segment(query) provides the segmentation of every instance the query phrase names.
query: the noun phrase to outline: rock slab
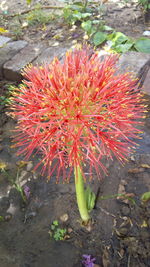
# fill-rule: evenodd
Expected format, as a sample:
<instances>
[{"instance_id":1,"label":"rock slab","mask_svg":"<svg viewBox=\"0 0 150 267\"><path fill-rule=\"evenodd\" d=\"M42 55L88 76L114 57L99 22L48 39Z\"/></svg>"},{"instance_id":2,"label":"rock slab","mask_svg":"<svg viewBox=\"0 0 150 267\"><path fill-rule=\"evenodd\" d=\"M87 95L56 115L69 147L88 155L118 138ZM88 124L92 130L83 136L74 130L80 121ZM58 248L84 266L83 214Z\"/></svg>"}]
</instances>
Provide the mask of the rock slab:
<instances>
[{"instance_id":1,"label":"rock slab","mask_svg":"<svg viewBox=\"0 0 150 267\"><path fill-rule=\"evenodd\" d=\"M54 58L54 57L58 57L61 60L65 54L68 49L67 47L49 47L43 51L33 63L34 65L37 64L47 64L51 62Z\"/></svg>"},{"instance_id":2,"label":"rock slab","mask_svg":"<svg viewBox=\"0 0 150 267\"><path fill-rule=\"evenodd\" d=\"M0 47L2 47L11 40L11 38L0 35Z\"/></svg>"},{"instance_id":3,"label":"rock slab","mask_svg":"<svg viewBox=\"0 0 150 267\"><path fill-rule=\"evenodd\" d=\"M150 68L146 76L143 86L143 91L150 96Z\"/></svg>"},{"instance_id":4,"label":"rock slab","mask_svg":"<svg viewBox=\"0 0 150 267\"><path fill-rule=\"evenodd\" d=\"M30 44L27 46L18 53L8 61L4 64L3 69L5 79L13 81L21 81L22 78L21 71L25 66L34 61L37 57L42 51L44 47L43 46L42 44Z\"/></svg>"},{"instance_id":5,"label":"rock slab","mask_svg":"<svg viewBox=\"0 0 150 267\"><path fill-rule=\"evenodd\" d=\"M15 41L6 43L1 49L0 47L0 78L3 78L4 77L3 72L3 65L14 56L22 49L27 45L27 42L26 41L18 40L20 41Z\"/></svg>"},{"instance_id":6,"label":"rock slab","mask_svg":"<svg viewBox=\"0 0 150 267\"><path fill-rule=\"evenodd\" d=\"M119 67L121 68L121 72L126 71L131 71L135 73L135 75L137 75L141 69L147 62L150 58L150 54L148 54L137 52L129 51L120 56L119 63Z\"/></svg>"}]
</instances>

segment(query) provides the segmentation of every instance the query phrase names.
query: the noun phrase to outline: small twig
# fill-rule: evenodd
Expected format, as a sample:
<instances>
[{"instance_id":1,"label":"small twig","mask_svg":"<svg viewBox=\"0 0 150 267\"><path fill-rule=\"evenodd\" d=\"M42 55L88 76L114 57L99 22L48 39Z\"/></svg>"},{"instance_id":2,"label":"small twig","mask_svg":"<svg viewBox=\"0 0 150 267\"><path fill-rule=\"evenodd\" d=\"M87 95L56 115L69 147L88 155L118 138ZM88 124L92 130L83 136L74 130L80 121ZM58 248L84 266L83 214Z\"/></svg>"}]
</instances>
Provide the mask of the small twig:
<instances>
[{"instance_id":1,"label":"small twig","mask_svg":"<svg viewBox=\"0 0 150 267\"><path fill-rule=\"evenodd\" d=\"M11 14L13 15L9 15L7 16L6 14L6 18L12 18L10 17L14 18L13 17L22 15L26 14L31 11L33 11L37 9L62 9L65 7L55 6L42 6L38 8L36 7L30 8L32 9L25 10L19 13Z\"/></svg>"},{"instance_id":2,"label":"small twig","mask_svg":"<svg viewBox=\"0 0 150 267\"><path fill-rule=\"evenodd\" d=\"M128 258L128 262L127 265L128 263L127 267L130 267L130 258L131 258L129 254Z\"/></svg>"},{"instance_id":3,"label":"small twig","mask_svg":"<svg viewBox=\"0 0 150 267\"><path fill-rule=\"evenodd\" d=\"M113 218L117 218L116 217L114 214L110 213L104 209L103 208L99 207L101 211L107 215L112 216Z\"/></svg>"}]
</instances>

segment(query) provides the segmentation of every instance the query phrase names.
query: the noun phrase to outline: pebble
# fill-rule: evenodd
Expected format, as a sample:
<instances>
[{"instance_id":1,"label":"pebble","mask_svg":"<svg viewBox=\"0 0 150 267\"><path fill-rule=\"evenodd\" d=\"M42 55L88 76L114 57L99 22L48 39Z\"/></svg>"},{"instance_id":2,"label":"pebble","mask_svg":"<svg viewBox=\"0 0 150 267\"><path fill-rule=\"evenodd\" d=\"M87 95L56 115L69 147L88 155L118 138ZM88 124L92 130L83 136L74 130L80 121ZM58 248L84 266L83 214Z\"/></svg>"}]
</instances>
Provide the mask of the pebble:
<instances>
[{"instance_id":1,"label":"pebble","mask_svg":"<svg viewBox=\"0 0 150 267\"><path fill-rule=\"evenodd\" d=\"M26 182L25 176L27 175L27 171L23 170L21 173L21 174L18 179L20 183L21 188Z\"/></svg>"},{"instance_id":2,"label":"pebble","mask_svg":"<svg viewBox=\"0 0 150 267\"><path fill-rule=\"evenodd\" d=\"M72 228L68 228L67 230L68 234L72 233L73 231L73 229Z\"/></svg>"},{"instance_id":3,"label":"pebble","mask_svg":"<svg viewBox=\"0 0 150 267\"><path fill-rule=\"evenodd\" d=\"M36 180L38 178L36 173L33 172L32 176L34 180L35 179Z\"/></svg>"},{"instance_id":4,"label":"pebble","mask_svg":"<svg viewBox=\"0 0 150 267\"><path fill-rule=\"evenodd\" d=\"M133 156L130 157L131 161L135 162L136 158L135 160L135 156L131 155Z\"/></svg>"},{"instance_id":5,"label":"pebble","mask_svg":"<svg viewBox=\"0 0 150 267\"><path fill-rule=\"evenodd\" d=\"M85 229L89 232L93 231L92 230L92 225L90 224L89 223L86 227L85 225Z\"/></svg>"},{"instance_id":6,"label":"pebble","mask_svg":"<svg viewBox=\"0 0 150 267\"><path fill-rule=\"evenodd\" d=\"M150 36L150 31L144 31L143 34L143 36Z\"/></svg>"},{"instance_id":7,"label":"pebble","mask_svg":"<svg viewBox=\"0 0 150 267\"><path fill-rule=\"evenodd\" d=\"M26 168L27 171L31 171L33 167L33 165L32 161L29 161Z\"/></svg>"},{"instance_id":8,"label":"pebble","mask_svg":"<svg viewBox=\"0 0 150 267\"><path fill-rule=\"evenodd\" d=\"M10 203L10 205L8 209L7 208L7 213L12 214L10 215L14 215L16 211L16 206L12 203Z\"/></svg>"},{"instance_id":9,"label":"pebble","mask_svg":"<svg viewBox=\"0 0 150 267\"><path fill-rule=\"evenodd\" d=\"M62 222L66 222L68 219L69 218L68 214L62 214L64 215L60 216L60 219Z\"/></svg>"},{"instance_id":10,"label":"pebble","mask_svg":"<svg viewBox=\"0 0 150 267\"><path fill-rule=\"evenodd\" d=\"M13 215L9 214L4 217L5 221L10 221L12 217L12 216Z\"/></svg>"}]
</instances>

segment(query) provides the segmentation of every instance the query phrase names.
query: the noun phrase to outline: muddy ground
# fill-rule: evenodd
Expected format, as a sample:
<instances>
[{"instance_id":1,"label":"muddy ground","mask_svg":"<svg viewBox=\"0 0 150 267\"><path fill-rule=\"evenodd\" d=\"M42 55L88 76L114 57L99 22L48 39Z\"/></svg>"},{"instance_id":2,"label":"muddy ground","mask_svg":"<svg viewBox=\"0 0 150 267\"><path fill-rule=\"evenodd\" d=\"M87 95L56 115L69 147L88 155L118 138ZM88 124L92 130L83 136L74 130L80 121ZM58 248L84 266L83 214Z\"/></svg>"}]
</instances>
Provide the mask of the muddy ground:
<instances>
[{"instance_id":1,"label":"muddy ground","mask_svg":"<svg viewBox=\"0 0 150 267\"><path fill-rule=\"evenodd\" d=\"M41 177L38 172L33 171L36 159L31 157L31 161L22 163L22 158L16 156L15 149L11 147L12 133L16 123L9 115L9 111L3 102L0 108L0 162L6 164L5 172L1 167L0 178L0 214L1 218L0 227L0 267L81 267L82 254L89 254L96 257L96 264L101 267L145 267L150 266L150 237L149 233L150 223L150 203L144 203L140 200L141 196L144 192L150 191L150 111L148 114L143 128L144 132L141 136L143 138L138 140L139 146L134 154L130 156L129 161L125 166L121 166L116 160L105 163L108 169L108 175L99 181L94 173L93 178L92 187L95 193L99 192L95 208L92 212L93 223L91 227L87 229L81 225L76 203L73 177L69 184L56 183L55 174L49 182L46 177ZM135 14L139 14L138 18L133 18L133 13L134 5L128 6L124 8L119 8L114 2L112 6L108 5L106 17L109 25L133 37L137 37L141 36L143 31L147 29L139 9L134 10ZM49 233L53 220L59 220L60 228L67 229L64 241L56 241ZM56 34L61 25L64 32L62 42L65 42L68 37L66 30L68 26L63 23L63 29L60 21L60 25L54 25L47 26L48 36L43 39L47 38L51 39L51 33ZM25 204L13 183L18 181L22 187L27 185L30 189L30 196ZM37 31L34 27L29 30L24 28L24 34L22 38L26 38L31 41L40 40L42 31ZM1 94L5 95L7 91L7 81L1 81ZM118 199L112 195L119 194L127 196ZM12 1L12 2L17 11L19 1ZM112 196L106 200L102 199L103 196ZM11 12L10 1L8 11ZM48 27L53 27L54 31L48 29L53 29ZM82 39L80 34L79 40ZM147 102L150 103L149 97Z\"/></svg>"}]
</instances>

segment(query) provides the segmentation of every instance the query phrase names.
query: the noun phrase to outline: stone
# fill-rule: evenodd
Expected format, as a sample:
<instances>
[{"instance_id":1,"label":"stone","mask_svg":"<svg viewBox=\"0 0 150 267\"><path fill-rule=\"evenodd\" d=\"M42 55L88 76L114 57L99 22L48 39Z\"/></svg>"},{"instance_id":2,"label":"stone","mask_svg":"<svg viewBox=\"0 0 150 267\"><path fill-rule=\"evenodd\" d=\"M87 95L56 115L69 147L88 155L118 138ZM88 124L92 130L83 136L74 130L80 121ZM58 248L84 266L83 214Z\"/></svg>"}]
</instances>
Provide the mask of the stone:
<instances>
[{"instance_id":1,"label":"stone","mask_svg":"<svg viewBox=\"0 0 150 267\"><path fill-rule=\"evenodd\" d=\"M33 166L33 162L31 161L30 160L27 164L26 170L28 171L28 172L32 170Z\"/></svg>"},{"instance_id":2,"label":"stone","mask_svg":"<svg viewBox=\"0 0 150 267\"><path fill-rule=\"evenodd\" d=\"M121 68L121 72L130 71L134 72L136 76L138 74L142 67L146 64L150 57L150 55L149 54L137 52L129 51L120 56L119 61L118 63L120 68Z\"/></svg>"},{"instance_id":3,"label":"stone","mask_svg":"<svg viewBox=\"0 0 150 267\"><path fill-rule=\"evenodd\" d=\"M10 203L10 205L8 209L7 208L7 213L12 214L10 215L14 215L16 211L17 208L16 207L13 203Z\"/></svg>"},{"instance_id":4,"label":"stone","mask_svg":"<svg viewBox=\"0 0 150 267\"><path fill-rule=\"evenodd\" d=\"M142 88L143 92L144 92L150 96L150 68L147 74L143 85L143 90Z\"/></svg>"},{"instance_id":5,"label":"stone","mask_svg":"<svg viewBox=\"0 0 150 267\"><path fill-rule=\"evenodd\" d=\"M22 49L27 45L27 42L26 41L18 40L20 41L15 41L7 43L6 45L1 48L0 49L0 77L1 79L4 75L3 74L3 65L14 56Z\"/></svg>"},{"instance_id":6,"label":"stone","mask_svg":"<svg viewBox=\"0 0 150 267\"><path fill-rule=\"evenodd\" d=\"M12 215L10 214L6 214L8 215L4 216L4 220L6 221L10 221L12 219Z\"/></svg>"},{"instance_id":7,"label":"stone","mask_svg":"<svg viewBox=\"0 0 150 267\"><path fill-rule=\"evenodd\" d=\"M68 221L69 217L68 214L62 214L64 215L60 216L60 220L63 222L64 222Z\"/></svg>"},{"instance_id":8,"label":"stone","mask_svg":"<svg viewBox=\"0 0 150 267\"><path fill-rule=\"evenodd\" d=\"M11 38L0 35L0 47L2 47L6 44L11 40Z\"/></svg>"},{"instance_id":9,"label":"stone","mask_svg":"<svg viewBox=\"0 0 150 267\"><path fill-rule=\"evenodd\" d=\"M43 64L50 63L53 59L53 58L57 56L61 61L62 58L65 54L68 49L67 47L50 47L46 49L38 56L38 58L33 62L34 66L36 64L40 64L38 65Z\"/></svg>"},{"instance_id":10,"label":"stone","mask_svg":"<svg viewBox=\"0 0 150 267\"><path fill-rule=\"evenodd\" d=\"M73 230L70 226L67 230L67 231L70 235L73 231Z\"/></svg>"},{"instance_id":11,"label":"stone","mask_svg":"<svg viewBox=\"0 0 150 267\"><path fill-rule=\"evenodd\" d=\"M23 170L22 172L21 170L21 173L19 177L18 178L19 184L21 187L25 185L27 181L27 176L26 178L27 174L27 171Z\"/></svg>"},{"instance_id":12,"label":"stone","mask_svg":"<svg viewBox=\"0 0 150 267\"><path fill-rule=\"evenodd\" d=\"M13 81L18 81L20 82L22 78L21 71L25 66L34 61L44 48L42 44L30 44L27 46L18 53L12 58L4 64L3 70L5 79Z\"/></svg>"}]
</instances>

